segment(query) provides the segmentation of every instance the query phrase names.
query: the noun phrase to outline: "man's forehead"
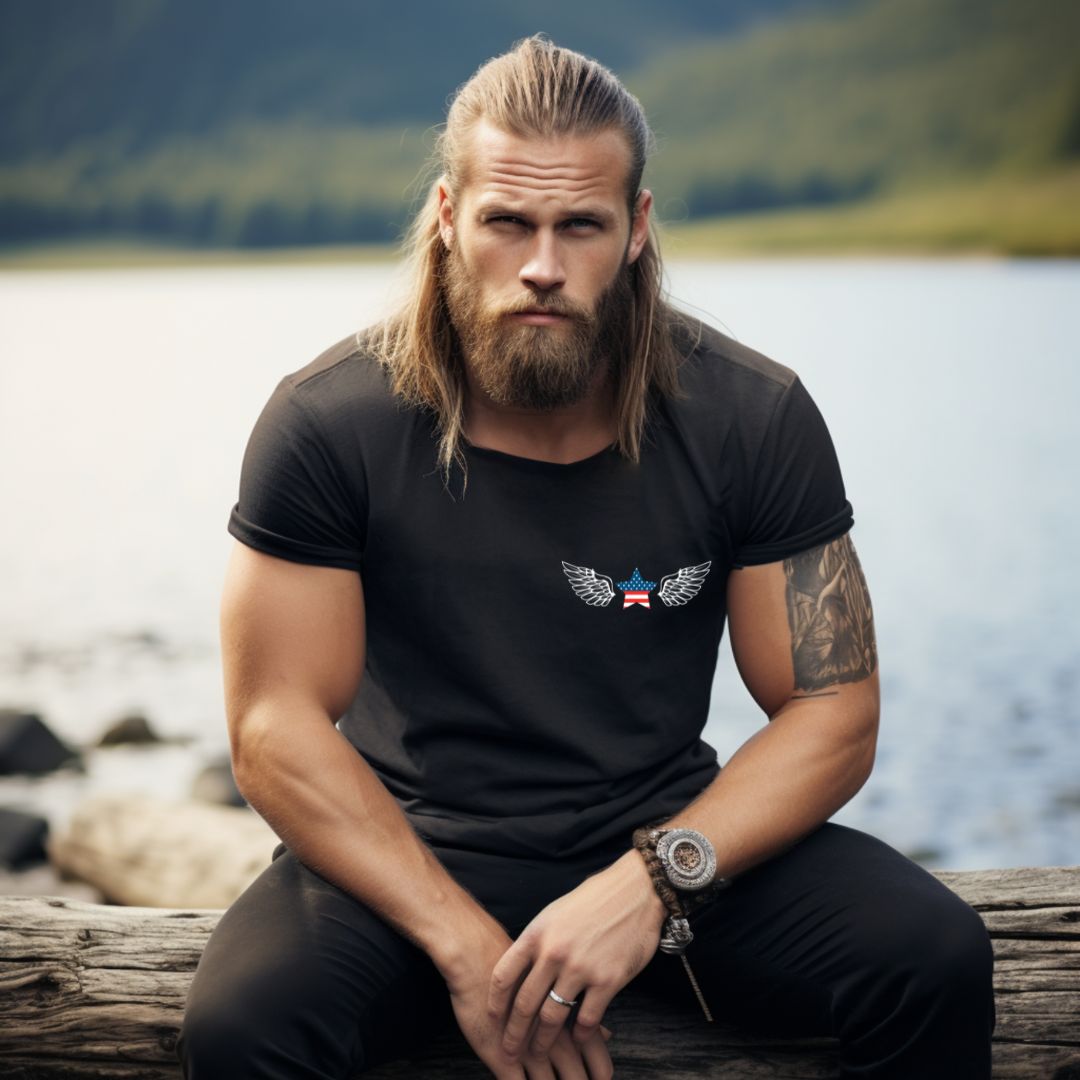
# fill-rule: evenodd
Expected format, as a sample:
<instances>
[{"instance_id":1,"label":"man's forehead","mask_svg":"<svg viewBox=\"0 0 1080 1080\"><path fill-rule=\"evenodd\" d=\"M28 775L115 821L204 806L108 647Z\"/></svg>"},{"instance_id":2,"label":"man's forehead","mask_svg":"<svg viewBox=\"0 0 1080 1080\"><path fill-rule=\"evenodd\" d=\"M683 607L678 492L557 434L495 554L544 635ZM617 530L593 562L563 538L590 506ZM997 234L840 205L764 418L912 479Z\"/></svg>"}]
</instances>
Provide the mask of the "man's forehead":
<instances>
[{"instance_id":1,"label":"man's forehead","mask_svg":"<svg viewBox=\"0 0 1080 1080\"><path fill-rule=\"evenodd\" d=\"M504 196L557 195L570 199L609 199L624 203L631 158L628 141L618 130L611 128L587 134L565 134L550 136L521 135L503 130L481 119L467 134L464 182L472 195L493 197Z\"/></svg>"}]
</instances>

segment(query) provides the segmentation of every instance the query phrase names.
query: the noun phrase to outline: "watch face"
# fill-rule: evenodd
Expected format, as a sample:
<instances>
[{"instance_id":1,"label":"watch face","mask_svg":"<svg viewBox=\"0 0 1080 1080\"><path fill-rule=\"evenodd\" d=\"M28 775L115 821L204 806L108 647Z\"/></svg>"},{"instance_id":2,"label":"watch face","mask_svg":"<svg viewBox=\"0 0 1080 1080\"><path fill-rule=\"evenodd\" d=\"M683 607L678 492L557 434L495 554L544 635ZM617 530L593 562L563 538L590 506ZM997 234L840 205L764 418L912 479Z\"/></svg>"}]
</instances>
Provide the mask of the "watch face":
<instances>
[{"instance_id":1,"label":"watch face","mask_svg":"<svg viewBox=\"0 0 1080 1080\"><path fill-rule=\"evenodd\" d=\"M715 876L716 868L715 853L709 840L698 832L688 829L673 829L660 838L656 850L669 880L675 888L692 891L704 888L710 884Z\"/></svg>"}]
</instances>

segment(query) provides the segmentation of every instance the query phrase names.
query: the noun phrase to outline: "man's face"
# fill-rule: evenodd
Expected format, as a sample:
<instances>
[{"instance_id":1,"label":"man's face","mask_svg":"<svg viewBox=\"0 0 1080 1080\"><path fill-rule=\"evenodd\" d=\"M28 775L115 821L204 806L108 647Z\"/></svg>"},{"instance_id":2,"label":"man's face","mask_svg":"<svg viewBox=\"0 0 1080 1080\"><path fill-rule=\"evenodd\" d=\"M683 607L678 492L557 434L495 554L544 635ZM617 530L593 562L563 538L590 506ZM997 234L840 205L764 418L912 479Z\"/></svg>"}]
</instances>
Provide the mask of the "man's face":
<instances>
[{"instance_id":1,"label":"man's face","mask_svg":"<svg viewBox=\"0 0 1080 1080\"><path fill-rule=\"evenodd\" d=\"M643 191L632 219L627 205L626 182L631 153L624 137L613 129L586 136L567 135L546 139L519 137L481 121L471 132L466 174L454 199L440 186L440 228L448 250L445 266L445 297L475 385L497 405L531 409L552 409L579 402L630 345L631 263L638 257L646 239L651 195Z\"/></svg>"}]
</instances>

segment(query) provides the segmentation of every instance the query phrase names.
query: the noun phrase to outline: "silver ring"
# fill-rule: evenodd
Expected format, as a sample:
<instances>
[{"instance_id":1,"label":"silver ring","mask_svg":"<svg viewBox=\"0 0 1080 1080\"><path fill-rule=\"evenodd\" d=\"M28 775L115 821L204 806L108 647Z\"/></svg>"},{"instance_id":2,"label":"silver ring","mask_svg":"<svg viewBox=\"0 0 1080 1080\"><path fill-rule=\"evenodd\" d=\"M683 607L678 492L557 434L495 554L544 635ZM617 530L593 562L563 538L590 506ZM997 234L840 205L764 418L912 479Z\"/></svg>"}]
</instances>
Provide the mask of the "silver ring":
<instances>
[{"instance_id":1,"label":"silver ring","mask_svg":"<svg viewBox=\"0 0 1080 1080\"><path fill-rule=\"evenodd\" d=\"M561 1005L568 1007L572 1007L578 1004L578 1000L569 1000L565 999L559 995L552 989L548 993L549 998Z\"/></svg>"}]
</instances>

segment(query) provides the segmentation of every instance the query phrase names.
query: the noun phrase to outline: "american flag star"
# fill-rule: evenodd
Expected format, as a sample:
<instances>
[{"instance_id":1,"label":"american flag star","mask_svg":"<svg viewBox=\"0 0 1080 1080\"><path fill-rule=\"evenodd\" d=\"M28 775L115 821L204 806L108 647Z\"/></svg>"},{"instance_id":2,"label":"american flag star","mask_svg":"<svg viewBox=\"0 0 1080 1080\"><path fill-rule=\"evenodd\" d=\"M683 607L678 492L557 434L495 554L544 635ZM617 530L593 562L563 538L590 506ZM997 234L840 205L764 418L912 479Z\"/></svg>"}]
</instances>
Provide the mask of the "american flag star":
<instances>
[{"instance_id":1,"label":"american flag star","mask_svg":"<svg viewBox=\"0 0 1080 1080\"><path fill-rule=\"evenodd\" d=\"M649 592L656 587L656 581L647 581L641 575L639 570L636 566L630 579L617 583L618 588L624 591L624 609L637 603L649 609Z\"/></svg>"},{"instance_id":2,"label":"american flag star","mask_svg":"<svg viewBox=\"0 0 1080 1080\"><path fill-rule=\"evenodd\" d=\"M591 568L562 560L562 568L575 594L591 607L607 607L617 594L616 586L610 577ZM684 567L662 577L657 596L666 607L681 607L690 601L699 592L710 569L711 561ZM649 595L657 583L643 580L637 567L628 581L618 583L618 588L624 591L623 610L636 604L649 608Z\"/></svg>"}]
</instances>

